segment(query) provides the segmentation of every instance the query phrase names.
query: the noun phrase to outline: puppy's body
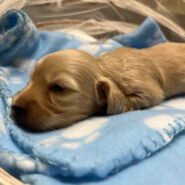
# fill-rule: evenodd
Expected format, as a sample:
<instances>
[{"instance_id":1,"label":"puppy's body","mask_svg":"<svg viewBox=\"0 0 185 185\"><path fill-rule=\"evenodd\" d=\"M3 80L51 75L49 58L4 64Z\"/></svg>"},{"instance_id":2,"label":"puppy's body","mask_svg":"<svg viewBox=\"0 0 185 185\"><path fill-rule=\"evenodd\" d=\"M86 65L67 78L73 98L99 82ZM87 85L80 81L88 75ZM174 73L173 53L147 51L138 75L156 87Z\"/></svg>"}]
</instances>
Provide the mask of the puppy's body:
<instances>
[{"instance_id":1,"label":"puppy's body","mask_svg":"<svg viewBox=\"0 0 185 185\"><path fill-rule=\"evenodd\" d=\"M57 128L66 126L85 118L97 112L101 112L109 114L113 114L150 107L159 104L166 98L179 94L185 93L185 44L175 43L163 43L150 48L141 50L123 47L115 50L95 59L88 54L78 50L63 50L49 55L40 60L33 72L28 86L14 96L13 100L12 117L18 123L23 126L33 130L44 130Z\"/></svg>"},{"instance_id":2,"label":"puppy's body","mask_svg":"<svg viewBox=\"0 0 185 185\"><path fill-rule=\"evenodd\" d=\"M185 93L185 44L175 43L167 43L161 44L149 48L138 50L139 49L129 48L123 47L116 50L110 52L100 57L98 63L101 68L109 78L115 82L121 91L126 97L126 104L124 108L125 111L149 107L160 103L163 99L179 94Z\"/></svg>"}]
</instances>

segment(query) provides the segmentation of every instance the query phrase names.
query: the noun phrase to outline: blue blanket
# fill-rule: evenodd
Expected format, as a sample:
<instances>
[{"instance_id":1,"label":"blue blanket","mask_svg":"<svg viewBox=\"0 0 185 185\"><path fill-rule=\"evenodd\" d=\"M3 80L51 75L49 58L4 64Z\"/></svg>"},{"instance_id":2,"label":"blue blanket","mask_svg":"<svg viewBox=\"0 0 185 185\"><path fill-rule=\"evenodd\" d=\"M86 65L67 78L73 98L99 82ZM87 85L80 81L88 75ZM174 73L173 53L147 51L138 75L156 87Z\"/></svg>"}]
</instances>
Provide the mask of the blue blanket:
<instances>
[{"instance_id":1,"label":"blue blanket","mask_svg":"<svg viewBox=\"0 0 185 185\"><path fill-rule=\"evenodd\" d=\"M160 105L144 110L125 113L118 115L102 117L92 117L86 120L81 121L67 128L43 133L31 133L24 131L16 126L9 118L9 114L11 102L11 98L14 94L25 86L29 79L29 72L40 58L52 52L64 49L75 48L88 52L96 57L104 53L123 46L127 46L137 48L142 48L149 47L162 42L167 42L167 40L158 26L155 21L151 18L146 19L142 25L133 33L124 35L117 35L101 44L91 44L84 42L72 35L61 33L42 31L37 30L35 26L27 15L23 12L19 10L10 10L0 18L0 124L0 166L26 183L37 185L88 184L100 184L104 185L121 184L131 185L156 184L162 185L165 184L172 185L183 184L185 167L185 136L183 131L185 127L185 99L183 96L174 98L164 102Z\"/></svg>"}]
</instances>

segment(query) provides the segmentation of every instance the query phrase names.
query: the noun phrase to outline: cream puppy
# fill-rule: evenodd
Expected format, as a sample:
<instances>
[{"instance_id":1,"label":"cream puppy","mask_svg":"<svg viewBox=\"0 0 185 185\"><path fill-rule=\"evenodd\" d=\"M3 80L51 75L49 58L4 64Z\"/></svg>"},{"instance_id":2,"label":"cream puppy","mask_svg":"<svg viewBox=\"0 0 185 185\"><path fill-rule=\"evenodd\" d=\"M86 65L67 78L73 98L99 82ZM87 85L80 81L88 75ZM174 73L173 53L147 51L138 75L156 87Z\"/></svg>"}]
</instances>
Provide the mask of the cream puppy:
<instances>
[{"instance_id":1,"label":"cream puppy","mask_svg":"<svg viewBox=\"0 0 185 185\"><path fill-rule=\"evenodd\" d=\"M96 59L84 52L78 50L70 49L56 52L42 58L38 63L30 76L30 80L27 86L13 97L13 102L11 116L13 120L21 126L30 130L41 131L65 127L79 120L86 118L95 113L101 113L110 115L135 110L146 108L159 104L166 98L180 94L185 93L185 44L177 43L163 43L146 49L136 49L123 47L110 52Z\"/></svg>"}]
</instances>

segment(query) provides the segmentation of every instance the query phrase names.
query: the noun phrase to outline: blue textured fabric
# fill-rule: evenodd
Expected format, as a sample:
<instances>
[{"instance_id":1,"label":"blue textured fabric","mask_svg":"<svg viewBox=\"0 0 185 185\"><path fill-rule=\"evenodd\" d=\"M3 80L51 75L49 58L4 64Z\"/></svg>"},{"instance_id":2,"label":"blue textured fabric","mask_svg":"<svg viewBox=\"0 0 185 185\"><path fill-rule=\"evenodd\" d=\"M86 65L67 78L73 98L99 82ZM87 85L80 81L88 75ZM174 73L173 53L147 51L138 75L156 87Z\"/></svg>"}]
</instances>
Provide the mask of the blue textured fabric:
<instances>
[{"instance_id":1,"label":"blue textured fabric","mask_svg":"<svg viewBox=\"0 0 185 185\"><path fill-rule=\"evenodd\" d=\"M185 139L184 133L185 123L185 97L176 97L150 109L125 113L118 115L102 117L92 117L86 120L81 121L67 128L43 133L32 133L26 132L16 126L9 118L9 114L12 95L25 86L29 79L29 72L40 58L52 52L63 49L72 48L77 48L88 52L96 57L104 53L119 47L126 46L138 48L149 47L156 44L167 41L157 24L152 18L148 18L134 33L116 36L102 44L89 44L69 34L52 32L41 31L37 30L33 23L26 14L19 10L10 10L0 18L0 123L0 166L15 176L27 183L38 185L43 184L47 185L68 184L127 184L127 185L152 184L166 184L173 185L183 181L183 173L178 172L175 168L185 171L185 159L183 158ZM174 173L178 173L178 179L168 176ZM175 161L176 155L181 161ZM162 180L159 168L164 177ZM165 150L160 150L165 146ZM172 165L171 169L167 166Z\"/></svg>"}]
</instances>

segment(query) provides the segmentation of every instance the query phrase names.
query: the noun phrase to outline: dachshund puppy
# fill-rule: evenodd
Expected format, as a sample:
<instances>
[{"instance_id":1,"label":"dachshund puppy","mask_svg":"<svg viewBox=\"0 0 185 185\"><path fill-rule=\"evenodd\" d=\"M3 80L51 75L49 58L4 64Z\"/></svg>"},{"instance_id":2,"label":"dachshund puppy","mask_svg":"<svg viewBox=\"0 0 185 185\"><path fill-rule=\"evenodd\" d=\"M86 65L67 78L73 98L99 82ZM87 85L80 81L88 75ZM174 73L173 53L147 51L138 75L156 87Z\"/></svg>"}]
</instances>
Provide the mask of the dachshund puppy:
<instances>
[{"instance_id":1,"label":"dachshund puppy","mask_svg":"<svg viewBox=\"0 0 185 185\"><path fill-rule=\"evenodd\" d=\"M30 81L27 86L13 97L11 116L15 122L19 125L30 130L41 131L49 130L68 126L76 121L81 120L95 113L101 113L110 115L135 110L146 108L159 104L166 98L180 94L185 93L185 44L177 43L163 43L146 49L136 49L123 47L110 52L96 59L84 52L72 49L65 50L53 53L41 59L37 64L30 77Z\"/></svg>"}]
</instances>

